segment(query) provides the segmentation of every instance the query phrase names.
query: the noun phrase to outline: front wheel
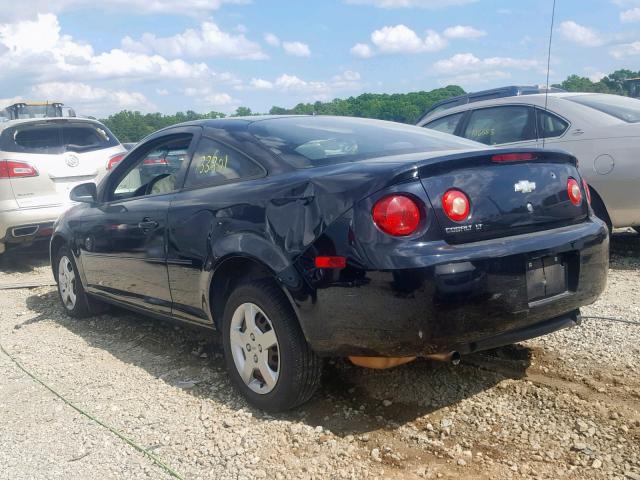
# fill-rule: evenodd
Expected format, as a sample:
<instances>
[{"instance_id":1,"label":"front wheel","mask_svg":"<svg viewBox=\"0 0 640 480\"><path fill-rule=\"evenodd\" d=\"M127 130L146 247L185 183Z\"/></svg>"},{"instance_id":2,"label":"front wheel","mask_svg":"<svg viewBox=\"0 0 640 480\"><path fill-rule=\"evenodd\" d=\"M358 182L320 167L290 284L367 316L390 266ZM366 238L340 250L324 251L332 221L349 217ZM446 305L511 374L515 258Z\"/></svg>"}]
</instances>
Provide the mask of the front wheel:
<instances>
[{"instance_id":1,"label":"front wheel","mask_svg":"<svg viewBox=\"0 0 640 480\"><path fill-rule=\"evenodd\" d=\"M292 308L283 292L271 281L257 281L239 286L230 296L226 307L222 326L224 351L228 370L234 384L250 403L261 409L274 412L291 409L309 400L320 384L322 361L310 348L305 339Z\"/></svg>"},{"instance_id":2,"label":"front wheel","mask_svg":"<svg viewBox=\"0 0 640 480\"><path fill-rule=\"evenodd\" d=\"M57 266L56 273L56 280L58 288L59 297L64 308L67 314L76 318L81 318L99 313L103 310L103 306L96 301L88 297L82 284L73 256L67 247L61 247L56 254L53 260Z\"/></svg>"}]
</instances>

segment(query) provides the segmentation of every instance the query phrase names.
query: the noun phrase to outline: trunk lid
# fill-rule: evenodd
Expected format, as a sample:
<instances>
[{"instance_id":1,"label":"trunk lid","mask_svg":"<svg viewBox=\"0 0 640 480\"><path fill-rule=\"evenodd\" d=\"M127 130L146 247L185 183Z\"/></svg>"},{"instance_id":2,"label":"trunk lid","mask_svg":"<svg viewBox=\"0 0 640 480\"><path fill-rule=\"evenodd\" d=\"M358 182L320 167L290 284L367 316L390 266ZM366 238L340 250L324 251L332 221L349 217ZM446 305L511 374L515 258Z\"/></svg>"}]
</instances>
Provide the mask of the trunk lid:
<instances>
[{"instance_id":1,"label":"trunk lid","mask_svg":"<svg viewBox=\"0 0 640 480\"><path fill-rule=\"evenodd\" d=\"M582 202L575 206L569 199L567 185L570 177L581 182L574 157L562 152L537 150L515 153L532 153L535 159L529 160L498 162L492 160L494 155L515 152L494 150L441 158L418 168L421 181L429 197L442 232L450 243L463 243L532 232L577 223L588 217L589 209L585 193L581 184ZM443 195L450 189L456 189L465 193L470 201L471 207L469 217L465 220L457 222L450 219L443 209Z\"/></svg>"}]
</instances>

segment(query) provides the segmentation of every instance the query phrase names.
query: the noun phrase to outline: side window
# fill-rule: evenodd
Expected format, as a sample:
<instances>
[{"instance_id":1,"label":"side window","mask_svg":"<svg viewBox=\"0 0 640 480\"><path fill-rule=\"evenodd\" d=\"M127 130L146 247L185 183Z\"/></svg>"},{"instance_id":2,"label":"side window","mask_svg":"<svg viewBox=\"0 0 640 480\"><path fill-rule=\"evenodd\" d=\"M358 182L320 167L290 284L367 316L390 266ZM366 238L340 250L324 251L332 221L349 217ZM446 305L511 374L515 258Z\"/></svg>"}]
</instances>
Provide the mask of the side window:
<instances>
[{"instance_id":1,"label":"side window","mask_svg":"<svg viewBox=\"0 0 640 480\"><path fill-rule=\"evenodd\" d=\"M489 145L495 145L536 139L533 107L525 106L504 106L478 109L471 112L463 137Z\"/></svg>"},{"instance_id":2,"label":"side window","mask_svg":"<svg viewBox=\"0 0 640 480\"><path fill-rule=\"evenodd\" d=\"M185 187L212 186L222 184L230 180L255 177L264 174L263 169L253 161L236 151L204 136L198 145L188 172Z\"/></svg>"},{"instance_id":3,"label":"side window","mask_svg":"<svg viewBox=\"0 0 640 480\"><path fill-rule=\"evenodd\" d=\"M425 127L431 129L445 133L452 134L454 133L458 125L464 114L464 112L459 113L440 118L429 123L425 125Z\"/></svg>"},{"instance_id":4,"label":"side window","mask_svg":"<svg viewBox=\"0 0 640 480\"><path fill-rule=\"evenodd\" d=\"M569 125L566 121L547 111L537 109L538 133L538 138L549 138L561 136L567 129Z\"/></svg>"},{"instance_id":5,"label":"side window","mask_svg":"<svg viewBox=\"0 0 640 480\"><path fill-rule=\"evenodd\" d=\"M124 177L117 181L110 196L111 200L137 197L155 194L167 193L180 189L188 164L188 149L193 135L182 135L178 137L173 136L171 140L157 144L145 153L130 167Z\"/></svg>"}]
</instances>

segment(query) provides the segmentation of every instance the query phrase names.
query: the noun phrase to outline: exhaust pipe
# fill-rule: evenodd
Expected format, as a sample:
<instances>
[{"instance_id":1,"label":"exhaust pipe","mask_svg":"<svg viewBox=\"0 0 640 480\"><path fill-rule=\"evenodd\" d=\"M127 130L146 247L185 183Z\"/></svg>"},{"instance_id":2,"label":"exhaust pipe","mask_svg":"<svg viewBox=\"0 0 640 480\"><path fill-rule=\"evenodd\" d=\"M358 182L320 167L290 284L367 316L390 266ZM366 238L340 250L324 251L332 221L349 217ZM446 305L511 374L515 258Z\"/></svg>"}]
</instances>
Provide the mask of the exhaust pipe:
<instances>
[{"instance_id":1,"label":"exhaust pipe","mask_svg":"<svg viewBox=\"0 0 640 480\"><path fill-rule=\"evenodd\" d=\"M436 361L448 362L454 365L458 365L460 363L461 357L458 351L453 351L451 352L438 353L427 355L424 358Z\"/></svg>"}]
</instances>

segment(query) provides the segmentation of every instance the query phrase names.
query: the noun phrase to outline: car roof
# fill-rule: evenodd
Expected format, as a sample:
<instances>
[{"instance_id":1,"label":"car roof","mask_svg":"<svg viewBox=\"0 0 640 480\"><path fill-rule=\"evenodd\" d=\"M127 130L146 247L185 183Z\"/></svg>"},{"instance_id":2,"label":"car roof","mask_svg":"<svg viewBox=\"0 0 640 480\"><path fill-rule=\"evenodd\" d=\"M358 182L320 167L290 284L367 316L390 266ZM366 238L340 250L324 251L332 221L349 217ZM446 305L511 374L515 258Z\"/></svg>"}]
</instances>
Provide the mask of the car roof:
<instances>
[{"instance_id":1,"label":"car roof","mask_svg":"<svg viewBox=\"0 0 640 480\"><path fill-rule=\"evenodd\" d=\"M419 123L431 115L441 111L448 110L459 106L482 101L487 100L525 95L530 95L548 92L566 92L562 89L557 87L548 87L537 85L511 85L480 91L467 93L460 95L443 99L433 104L425 110L418 121Z\"/></svg>"}]
</instances>

